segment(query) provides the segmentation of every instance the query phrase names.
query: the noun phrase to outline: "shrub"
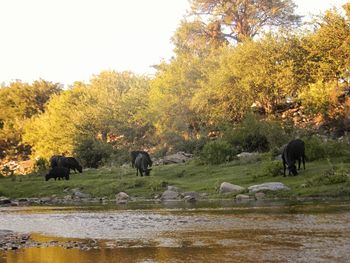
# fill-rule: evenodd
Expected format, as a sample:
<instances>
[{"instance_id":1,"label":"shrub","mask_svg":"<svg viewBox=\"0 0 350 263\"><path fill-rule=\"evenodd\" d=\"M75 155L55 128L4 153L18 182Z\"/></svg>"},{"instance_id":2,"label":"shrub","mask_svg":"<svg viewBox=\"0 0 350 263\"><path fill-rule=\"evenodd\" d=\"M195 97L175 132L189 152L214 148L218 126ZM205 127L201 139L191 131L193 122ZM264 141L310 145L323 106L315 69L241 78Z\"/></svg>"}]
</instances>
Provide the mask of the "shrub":
<instances>
[{"instance_id":1,"label":"shrub","mask_svg":"<svg viewBox=\"0 0 350 263\"><path fill-rule=\"evenodd\" d=\"M74 150L76 157L82 161L83 166L87 167L96 168L103 164L103 162L107 160L111 155L113 153L113 149L112 146L99 140L93 138L87 137L80 139L80 140Z\"/></svg>"},{"instance_id":2,"label":"shrub","mask_svg":"<svg viewBox=\"0 0 350 263\"><path fill-rule=\"evenodd\" d=\"M279 147L285 143L288 139L287 135L284 131L280 123L271 121L260 120L253 115L248 115L235 129L229 128L225 128L224 135L224 139L233 145L240 148L244 151L254 152L255 151L261 152L265 152L275 147Z\"/></svg>"},{"instance_id":3,"label":"shrub","mask_svg":"<svg viewBox=\"0 0 350 263\"><path fill-rule=\"evenodd\" d=\"M322 174L318 176L312 178L308 180L306 184L309 188L311 186L328 185L335 184L344 183L348 181L348 171L342 166L338 167L334 166L332 166L328 169Z\"/></svg>"},{"instance_id":4,"label":"shrub","mask_svg":"<svg viewBox=\"0 0 350 263\"><path fill-rule=\"evenodd\" d=\"M175 144L174 149L176 149L176 151L182 151L188 153L195 154L199 154L202 150L204 146L208 141L205 137L201 137L200 139L194 139L184 140L180 142L176 145Z\"/></svg>"},{"instance_id":5,"label":"shrub","mask_svg":"<svg viewBox=\"0 0 350 263\"><path fill-rule=\"evenodd\" d=\"M314 136L303 139L305 143L305 152L307 160L312 161L320 159L337 157L348 156L350 155L350 145L346 143L333 140L331 140L323 141L320 137Z\"/></svg>"},{"instance_id":6,"label":"shrub","mask_svg":"<svg viewBox=\"0 0 350 263\"><path fill-rule=\"evenodd\" d=\"M263 169L263 175L266 176L271 176L275 177L281 175L281 172L283 168L282 163L283 162L277 161L270 161L265 163Z\"/></svg>"},{"instance_id":7,"label":"shrub","mask_svg":"<svg viewBox=\"0 0 350 263\"><path fill-rule=\"evenodd\" d=\"M223 163L229 159L230 159L232 155L234 152L234 150L231 145L227 142L223 140L214 140L216 141L211 141L205 144L202 151L200 155L201 160L205 163L208 164L219 164Z\"/></svg>"},{"instance_id":8,"label":"shrub","mask_svg":"<svg viewBox=\"0 0 350 263\"><path fill-rule=\"evenodd\" d=\"M334 85L331 83L325 83L321 81L308 85L310 86L299 93L299 98L301 101L307 112L314 113L323 113L323 114L327 112L329 104L331 103L330 98L331 93L334 89Z\"/></svg>"},{"instance_id":9,"label":"shrub","mask_svg":"<svg viewBox=\"0 0 350 263\"><path fill-rule=\"evenodd\" d=\"M313 136L303 140L305 143L305 154L308 161L312 161L325 158L327 157L325 146L323 140L315 136Z\"/></svg>"},{"instance_id":10,"label":"shrub","mask_svg":"<svg viewBox=\"0 0 350 263\"><path fill-rule=\"evenodd\" d=\"M34 171L39 174L41 174L48 169L50 165L48 161L44 158L38 158L40 159L36 159L34 166Z\"/></svg>"}]
</instances>

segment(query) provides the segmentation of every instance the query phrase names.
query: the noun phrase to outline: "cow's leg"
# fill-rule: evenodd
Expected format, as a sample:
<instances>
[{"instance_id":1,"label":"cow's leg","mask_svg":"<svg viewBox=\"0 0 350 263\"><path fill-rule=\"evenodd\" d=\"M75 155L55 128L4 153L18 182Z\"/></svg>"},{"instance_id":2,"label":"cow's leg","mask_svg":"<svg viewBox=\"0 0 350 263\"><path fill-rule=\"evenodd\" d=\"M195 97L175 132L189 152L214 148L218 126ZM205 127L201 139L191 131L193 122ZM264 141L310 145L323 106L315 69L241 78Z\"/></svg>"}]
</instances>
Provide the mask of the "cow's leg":
<instances>
[{"instance_id":1,"label":"cow's leg","mask_svg":"<svg viewBox=\"0 0 350 263\"><path fill-rule=\"evenodd\" d=\"M304 171L305 169L305 155L302 156L303 165Z\"/></svg>"},{"instance_id":2,"label":"cow's leg","mask_svg":"<svg viewBox=\"0 0 350 263\"><path fill-rule=\"evenodd\" d=\"M298 170L300 170L301 162L301 157L299 157L298 160Z\"/></svg>"},{"instance_id":3,"label":"cow's leg","mask_svg":"<svg viewBox=\"0 0 350 263\"><path fill-rule=\"evenodd\" d=\"M283 159L283 164L284 170L283 175L285 178L286 174L286 163L284 157Z\"/></svg>"}]
</instances>

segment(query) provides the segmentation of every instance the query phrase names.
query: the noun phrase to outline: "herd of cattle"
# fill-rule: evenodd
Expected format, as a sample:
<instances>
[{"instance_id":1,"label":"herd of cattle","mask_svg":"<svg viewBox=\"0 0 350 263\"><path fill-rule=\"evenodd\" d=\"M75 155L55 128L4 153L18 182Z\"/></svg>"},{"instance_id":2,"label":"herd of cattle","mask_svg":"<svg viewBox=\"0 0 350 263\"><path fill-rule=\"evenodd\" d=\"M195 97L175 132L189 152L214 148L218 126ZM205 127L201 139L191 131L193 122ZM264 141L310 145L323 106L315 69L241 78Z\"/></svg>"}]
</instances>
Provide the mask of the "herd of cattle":
<instances>
[{"instance_id":1,"label":"herd of cattle","mask_svg":"<svg viewBox=\"0 0 350 263\"><path fill-rule=\"evenodd\" d=\"M298 169L300 169L301 162L303 162L303 166L305 170L305 145L303 141L299 139L297 139L289 142L284 148L282 154L282 158L284 170L284 176L286 176L286 168L288 168L289 174L295 176L298 174L296 164L298 160ZM45 177L46 181L52 178L55 180L57 179L59 180L64 179L69 180L70 170L77 172L82 173L82 167L77 160L73 157L67 157L59 155L55 155L50 158L50 164L51 168L49 172ZM149 154L145 151L132 151L130 154L131 164L133 168L136 168L136 177L140 172L140 176L149 176L151 169L153 163Z\"/></svg>"}]
</instances>

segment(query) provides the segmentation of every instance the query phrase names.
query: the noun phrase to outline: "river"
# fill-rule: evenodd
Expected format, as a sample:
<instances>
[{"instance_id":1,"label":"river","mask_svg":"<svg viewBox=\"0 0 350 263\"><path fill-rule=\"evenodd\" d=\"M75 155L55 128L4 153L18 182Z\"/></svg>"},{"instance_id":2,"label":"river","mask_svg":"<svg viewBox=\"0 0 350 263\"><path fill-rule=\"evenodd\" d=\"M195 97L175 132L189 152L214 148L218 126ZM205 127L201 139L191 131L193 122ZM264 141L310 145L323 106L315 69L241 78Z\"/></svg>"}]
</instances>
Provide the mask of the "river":
<instances>
[{"instance_id":1,"label":"river","mask_svg":"<svg viewBox=\"0 0 350 263\"><path fill-rule=\"evenodd\" d=\"M350 201L343 202L275 203L251 203L243 205L226 205L219 207L196 206L188 207L177 207L151 206L146 209L113 206L101 207L34 207L0 208L0 230L10 230L22 233L29 233L34 245L9 251L0 251L0 263L41 263L72 262L77 263L116 262L120 263L131 262L280 262L349 262L350 238Z\"/></svg>"}]
</instances>

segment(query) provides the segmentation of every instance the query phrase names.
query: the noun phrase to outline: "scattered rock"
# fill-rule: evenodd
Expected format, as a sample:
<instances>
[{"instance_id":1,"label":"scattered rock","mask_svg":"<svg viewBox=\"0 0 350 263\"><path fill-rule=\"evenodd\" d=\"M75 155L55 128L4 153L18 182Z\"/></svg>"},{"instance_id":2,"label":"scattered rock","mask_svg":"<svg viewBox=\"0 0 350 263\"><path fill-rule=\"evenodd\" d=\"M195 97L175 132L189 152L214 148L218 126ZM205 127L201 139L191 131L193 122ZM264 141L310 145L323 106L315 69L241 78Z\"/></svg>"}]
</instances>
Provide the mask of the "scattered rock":
<instances>
[{"instance_id":1,"label":"scattered rock","mask_svg":"<svg viewBox=\"0 0 350 263\"><path fill-rule=\"evenodd\" d=\"M249 192L254 193L261 191L276 191L285 190L287 191L291 189L289 188L282 183L280 182L268 182L270 183L265 183L257 185L255 185L248 187Z\"/></svg>"},{"instance_id":2,"label":"scattered rock","mask_svg":"<svg viewBox=\"0 0 350 263\"><path fill-rule=\"evenodd\" d=\"M200 199L200 197L201 197L199 193L195 192L185 192L180 195L182 196L184 201L187 202L194 202Z\"/></svg>"},{"instance_id":3,"label":"scattered rock","mask_svg":"<svg viewBox=\"0 0 350 263\"><path fill-rule=\"evenodd\" d=\"M122 204L127 203L130 198L129 195L124 192L120 192L114 197L116 197L116 201L118 204Z\"/></svg>"},{"instance_id":4,"label":"scattered rock","mask_svg":"<svg viewBox=\"0 0 350 263\"><path fill-rule=\"evenodd\" d=\"M170 164L179 163L183 163L193 158L193 155L188 153L182 152L177 152L177 153L170 155L165 156L164 158L159 160L158 162L161 164Z\"/></svg>"},{"instance_id":5,"label":"scattered rock","mask_svg":"<svg viewBox=\"0 0 350 263\"><path fill-rule=\"evenodd\" d=\"M184 196L183 200L186 202L192 203L197 201L197 199L193 196L188 195Z\"/></svg>"},{"instance_id":6,"label":"scattered rock","mask_svg":"<svg viewBox=\"0 0 350 263\"><path fill-rule=\"evenodd\" d=\"M262 192L259 192L255 193L255 199L257 200L261 200L265 198L265 194Z\"/></svg>"},{"instance_id":7,"label":"scattered rock","mask_svg":"<svg viewBox=\"0 0 350 263\"><path fill-rule=\"evenodd\" d=\"M10 199L6 197L0 197L0 205L10 205L11 203L11 199Z\"/></svg>"},{"instance_id":8,"label":"scattered rock","mask_svg":"<svg viewBox=\"0 0 350 263\"><path fill-rule=\"evenodd\" d=\"M161 197L162 202L163 201L174 200L178 200L180 199L180 195L177 191L167 190L165 191L164 191Z\"/></svg>"},{"instance_id":9,"label":"scattered rock","mask_svg":"<svg viewBox=\"0 0 350 263\"><path fill-rule=\"evenodd\" d=\"M239 194L235 197L237 201L248 201L250 199L249 195L241 194Z\"/></svg>"},{"instance_id":10,"label":"scattered rock","mask_svg":"<svg viewBox=\"0 0 350 263\"><path fill-rule=\"evenodd\" d=\"M168 187L167 185L167 190L172 191L180 192L179 191L179 189L175 186L173 186L169 185Z\"/></svg>"},{"instance_id":11,"label":"scattered rock","mask_svg":"<svg viewBox=\"0 0 350 263\"><path fill-rule=\"evenodd\" d=\"M242 186L232 184L227 182L223 182L220 186L219 192L223 194L226 193L239 193L245 190L245 188L241 187Z\"/></svg>"},{"instance_id":12,"label":"scattered rock","mask_svg":"<svg viewBox=\"0 0 350 263\"><path fill-rule=\"evenodd\" d=\"M72 193L74 198L90 198L91 196L90 194L81 192L82 191L78 188L74 188L70 190Z\"/></svg>"},{"instance_id":13,"label":"scattered rock","mask_svg":"<svg viewBox=\"0 0 350 263\"><path fill-rule=\"evenodd\" d=\"M259 159L260 158L259 153L253 152L241 152L241 153L236 155L241 162L246 163L250 163L257 162Z\"/></svg>"}]
</instances>

